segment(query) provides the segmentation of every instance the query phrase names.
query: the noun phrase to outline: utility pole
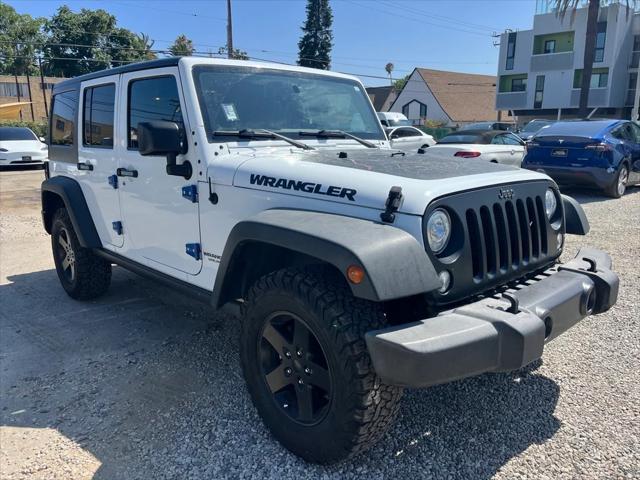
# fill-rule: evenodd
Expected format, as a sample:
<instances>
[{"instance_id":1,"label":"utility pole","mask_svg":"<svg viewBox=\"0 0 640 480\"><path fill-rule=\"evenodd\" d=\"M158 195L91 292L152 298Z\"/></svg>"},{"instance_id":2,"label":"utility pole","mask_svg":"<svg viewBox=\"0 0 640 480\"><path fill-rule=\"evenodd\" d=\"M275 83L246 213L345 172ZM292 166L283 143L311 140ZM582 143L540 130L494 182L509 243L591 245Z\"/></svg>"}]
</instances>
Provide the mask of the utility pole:
<instances>
[{"instance_id":1,"label":"utility pole","mask_svg":"<svg viewBox=\"0 0 640 480\"><path fill-rule=\"evenodd\" d=\"M232 20L231 0L227 0L227 48L228 58L231 59L233 58L233 51L234 53L233 44Z\"/></svg>"}]
</instances>

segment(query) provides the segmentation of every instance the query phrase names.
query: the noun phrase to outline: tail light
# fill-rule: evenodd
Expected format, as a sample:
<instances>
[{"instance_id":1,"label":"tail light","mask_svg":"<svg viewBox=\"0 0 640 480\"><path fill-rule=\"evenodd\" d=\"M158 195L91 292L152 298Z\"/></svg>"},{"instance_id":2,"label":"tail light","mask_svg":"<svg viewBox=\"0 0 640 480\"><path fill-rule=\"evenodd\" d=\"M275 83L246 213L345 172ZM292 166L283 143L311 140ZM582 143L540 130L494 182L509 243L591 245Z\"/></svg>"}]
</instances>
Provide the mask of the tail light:
<instances>
[{"instance_id":1,"label":"tail light","mask_svg":"<svg viewBox=\"0 0 640 480\"><path fill-rule=\"evenodd\" d=\"M606 143L600 143L596 144L592 144L585 146L585 149L592 150L598 152L604 152L613 150L612 146Z\"/></svg>"},{"instance_id":2,"label":"tail light","mask_svg":"<svg viewBox=\"0 0 640 480\"><path fill-rule=\"evenodd\" d=\"M469 158L473 158L481 156L481 152L475 151L457 151L454 156L456 157Z\"/></svg>"}]
</instances>

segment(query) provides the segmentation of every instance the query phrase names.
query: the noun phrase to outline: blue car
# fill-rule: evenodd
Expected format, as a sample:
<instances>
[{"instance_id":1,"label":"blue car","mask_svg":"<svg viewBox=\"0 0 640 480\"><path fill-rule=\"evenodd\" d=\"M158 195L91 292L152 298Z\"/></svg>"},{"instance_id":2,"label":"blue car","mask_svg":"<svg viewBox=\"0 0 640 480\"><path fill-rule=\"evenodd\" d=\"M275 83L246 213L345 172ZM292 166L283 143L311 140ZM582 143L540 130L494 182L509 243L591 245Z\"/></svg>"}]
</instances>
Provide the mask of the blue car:
<instances>
[{"instance_id":1,"label":"blue car","mask_svg":"<svg viewBox=\"0 0 640 480\"><path fill-rule=\"evenodd\" d=\"M621 120L595 120L591 121L576 121L558 122L541 130L527 145L527 152L521 167L544 172L561 185L574 186L592 186L602 190L611 197L618 198L623 195L627 186L640 183L640 127L633 122Z\"/></svg>"}]
</instances>

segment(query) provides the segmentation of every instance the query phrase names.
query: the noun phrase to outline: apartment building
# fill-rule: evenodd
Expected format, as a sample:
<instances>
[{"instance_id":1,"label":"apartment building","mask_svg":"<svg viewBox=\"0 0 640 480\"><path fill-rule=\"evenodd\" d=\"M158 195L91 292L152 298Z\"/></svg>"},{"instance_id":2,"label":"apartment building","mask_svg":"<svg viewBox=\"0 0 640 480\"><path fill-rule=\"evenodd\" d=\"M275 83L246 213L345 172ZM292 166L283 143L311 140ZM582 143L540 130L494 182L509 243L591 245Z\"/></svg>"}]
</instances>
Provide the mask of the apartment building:
<instances>
[{"instance_id":1,"label":"apartment building","mask_svg":"<svg viewBox=\"0 0 640 480\"><path fill-rule=\"evenodd\" d=\"M587 14L586 1L582 1L574 16L571 11L562 19L555 13L555 0L537 0L532 30L506 32L501 35L496 98L496 110L508 110L521 124L533 118L576 118L579 100L586 34ZM637 88L640 56L640 13L627 9L626 2L618 0L601 0L597 29L595 59L590 86L588 106L592 109L597 107L595 116L630 118L635 99L640 93Z\"/></svg>"},{"instance_id":2,"label":"apartment building","mask_svg":"<svg viewBox=\"0 0 640 480\"><path fill-rule=\"evenodd\" d=\"M32 76L28 78L24 76L0 75L0 120L11 120L34 121L39 122L46 121L51 103L51 93L54 84L63 80L65 78Z\"/></svg>"}]
</instances>

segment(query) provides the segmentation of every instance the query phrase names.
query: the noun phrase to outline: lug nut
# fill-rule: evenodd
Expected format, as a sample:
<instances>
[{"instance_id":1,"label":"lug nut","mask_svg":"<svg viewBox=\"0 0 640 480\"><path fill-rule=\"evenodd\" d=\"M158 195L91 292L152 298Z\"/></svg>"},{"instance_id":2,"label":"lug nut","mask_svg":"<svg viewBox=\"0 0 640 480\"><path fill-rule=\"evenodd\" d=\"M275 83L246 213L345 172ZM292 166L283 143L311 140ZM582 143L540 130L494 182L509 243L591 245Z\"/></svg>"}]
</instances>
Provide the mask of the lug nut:
<instances>
[{"instance_id":1,"label":"lug nut","mask_svg":"<svg viewBox=\"0 0 640 480\"><path fill-rule=\"evenodd\" d=\"M288 367L288 368L285 369L285 374L287 375L291 375L292 373L292 369Z\"/></svg>"},{"instance_id":2,"label":"lug nut","mask_svg":"<svg viewBox=\"0 0 640 480\"><path fill-rule=\"evenodd\" d=\"M288 350L287 352L286 350L285 355L287 358L291 358L291 354Z\"/></svg>"},{"instance_id":3,"label":"lug nut","mask_svg":"<svg viewBox=\"0 0 640 480\"><path fill-rule=\"evenodd\" d=\"M303 352L302 351L300 348L298 351L297 349L297 353L296 351L298 357L302 357Z\"/></svg>"},{"instance_id":4,"label":"lug nut","mask_svg":"<svg viewBox=\"0 0 640 480\"><path fill-rule=\"evenodd\" d=\"M305 367L304 371L306 374L311 375L312 372L310 368L306 367Z\"/></svg>"},{"instance_id":5,"label":"lug nut","mask_svg":"<svg viewBox=\"0 0 640 480\"><path fill-rule=\"evenodd\" d=\"M305 384L304 383L303 379L301 378L298 379L298 384L301 385Z\"/></svg>"}]
</instances>

